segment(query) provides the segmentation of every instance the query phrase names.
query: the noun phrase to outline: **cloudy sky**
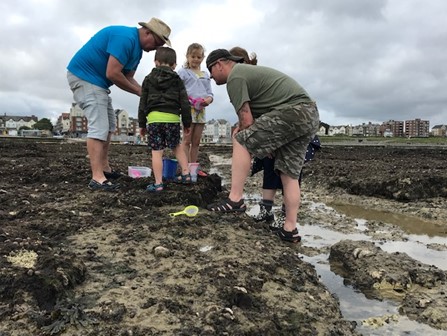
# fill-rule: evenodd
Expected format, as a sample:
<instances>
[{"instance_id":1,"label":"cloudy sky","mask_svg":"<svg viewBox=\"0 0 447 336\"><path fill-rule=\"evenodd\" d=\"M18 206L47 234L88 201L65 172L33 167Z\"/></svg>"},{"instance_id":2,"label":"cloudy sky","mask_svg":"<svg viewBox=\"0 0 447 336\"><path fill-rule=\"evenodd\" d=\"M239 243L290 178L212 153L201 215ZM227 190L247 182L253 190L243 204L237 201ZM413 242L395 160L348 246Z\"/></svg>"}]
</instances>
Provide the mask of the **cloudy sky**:
<instances>
[{"instance_id":1,"label":"cloudy sky","mask_svg":"<svg viewBox=\"0 0 447 336\"><path fill-rule=\"evenodd\" d=\"M447 26L445 22L447 0L276 0L210 0L132 1L110 0L5 0L0 3L0 19L2 23L0 34L0 115L34 115L55 121L62 112L68 112L73 100L66 79L66 66L73 55L97 30L109 25L138 26L138 22L158 16L172 27L171 40L178 56L178 64L183 64L187 46L195 41L204 45L207 53L217 48L240 46L257 53L260 64L276 68L288 74L298 81L318 103L322 121L332 125L355 124L419 118L430 121L430 127L439 124L447 124ZM223 118L233 122L238 119L228 100L224 86L217 87L213 82L215 101L208 110L208 118ZM137 117L138 97L112 87L113 108L127 109L131 116ZM144 54L135 78L140 82L153 66L153 52Z\"/></svg>"}]
</instances>

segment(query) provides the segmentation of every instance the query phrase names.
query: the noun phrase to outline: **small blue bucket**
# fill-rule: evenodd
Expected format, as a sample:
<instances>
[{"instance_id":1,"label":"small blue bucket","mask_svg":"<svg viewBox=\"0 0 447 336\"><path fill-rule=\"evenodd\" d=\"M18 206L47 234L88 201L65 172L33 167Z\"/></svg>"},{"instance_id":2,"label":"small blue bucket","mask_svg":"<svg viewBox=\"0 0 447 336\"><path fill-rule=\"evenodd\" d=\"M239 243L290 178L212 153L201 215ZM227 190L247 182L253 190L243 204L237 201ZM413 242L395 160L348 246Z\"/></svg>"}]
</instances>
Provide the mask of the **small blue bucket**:
<instances>
[{"instance_id":1,"label":"small blue bucket","mask_svg":"<svg viewBox=\"0 0 447 336\"><path fill-rule=\"evenodd\" d=\"M175 179L177 170L177 161L178 160L165 158L164 160L163 158L163 167L162 174L163 180L170 181Z\"/></svg>"}]
</instances>

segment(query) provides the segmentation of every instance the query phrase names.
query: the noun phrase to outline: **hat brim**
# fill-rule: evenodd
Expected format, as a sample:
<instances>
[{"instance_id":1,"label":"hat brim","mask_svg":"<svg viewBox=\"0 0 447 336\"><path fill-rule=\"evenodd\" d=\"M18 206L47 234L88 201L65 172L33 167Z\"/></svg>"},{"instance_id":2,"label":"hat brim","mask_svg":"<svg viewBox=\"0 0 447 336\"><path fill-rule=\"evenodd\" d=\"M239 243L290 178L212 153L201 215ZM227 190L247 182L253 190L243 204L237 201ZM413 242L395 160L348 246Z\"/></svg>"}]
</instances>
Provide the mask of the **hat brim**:
<instances>
[{"instance_id":1,"label":"hat brim","mask_svg":"<svg viewBox=\"0 0 447 336\"><path fill-rule=\"evenodd\" d=\"M171 47L171 41L167 38L159 34L150 26L145 22L139 22L138 24L148 29L158 37L162 40L170 47Z\"/></svg>"},{"instance_id":2,"label":"hat brim","mask_svg":"<svg viewBox=\"0 0 447 336\"><path fill-rule=\"evenodd\" d=\"M225 57L228 59L238 63L243 63L244 61L244 57L237 56L233 55L229 56L231 57Z\"/></svg>"}]
</instances>

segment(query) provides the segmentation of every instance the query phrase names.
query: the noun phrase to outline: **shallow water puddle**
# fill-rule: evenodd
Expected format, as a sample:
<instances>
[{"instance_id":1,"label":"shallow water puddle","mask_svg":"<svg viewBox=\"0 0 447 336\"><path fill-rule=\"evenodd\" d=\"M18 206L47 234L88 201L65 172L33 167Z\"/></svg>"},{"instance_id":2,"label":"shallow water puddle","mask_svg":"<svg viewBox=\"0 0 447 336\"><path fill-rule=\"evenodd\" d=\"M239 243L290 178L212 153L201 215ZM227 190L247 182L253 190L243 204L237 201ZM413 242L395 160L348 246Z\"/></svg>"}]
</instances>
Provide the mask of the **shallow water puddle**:
<instances>
[{"instance_id":1,"label":"shallow water puddle","mask_svg":"<svg viewBox=\"0 0 447 336\"><path fill-rule=\"evenodd\" d=\"M226 165L231 165L232 161L232 160L231 156L227 158L225 158L219 155L209 155L209 158L212 163L213 161L213 166Z\"/></svg>"},{"instance_id":2,"label":"shallow water puddle","mask_svg":"<svg viewBox=\"0 0 447 336\"><path fill-rule=\"evenodd\" d=\"M357 330L361 333L367 335L446 335L445 331L440 331L423 324L413 321L398 313L398 307L397 302L372 300L367 299L364 294L344 284L344 279L331 271L327 254L322 254L312 257L302 256L303 260L312 264L328 289L339 298L341 311L347 320L353 320L357 322ZM426 235L407 235L407 241L374 242L381 248L389 253L396 252L404 252L413 258L427 264L436 266L442 269L447 269L447 252L428 249L426 244L445 244L445 237L430 237ZM367 220L363 218L356 218L359 232L351 234L342 233L314 225L301 225L300 230L303 234L303 246L320 247L330 246L343 239L374 241L370 237L363 233L366 229ZM361 323L368 318L397 315L397 320L376 328ZM310 208L329 212L334 208L328 207L321 203L310 203Z\"/></svg>"},{"instance_id":3,"label":"shallow water puddle","mask_svg":"<svg viewBox=\"0 0 447 336\"><path fill-rule=\"evenodd\" d=\"M345 319L357 322L356 330L363 335L379 336L388 335L426 335L437 336L446 335L445 331L440 331L423 324L417 323L398 313L398 305L394 302L385 300L383 301L367 299L364 294L351 287L344 284L344 279L331 271L330 266L327 261L329 255L325 254L321 254L313 257L302 256L303 260L314 265L317 272L321 280L332 294L336 294L340 303L340 309ZM378 317L377 323L380 323L380 316L392 317L396 316L397 320L379 327L372 327L369 325L364 325L362 321L369 318Z\"/></svg>"},{"instance_id":4,"label":"shallow water puddle","mask_svg":"<svg viewBox=\"0 0 447 336\"><path fill-rule=\"evenodd\" d=\"M423 324L410 320L405 316L399 315L397 302L385 300L383 301L367 299L364 294L345 284L343 278L332 271L328 260L328 254L320 254L312 257L301 255L303 260L313 264L321 280L329 290L339 298L340 308L345 319L357 322L356 330L365 335L431 335L435 336L446 335L445 331L440 331ZM425 245L418 241L422 236L409 236L409 241L403 242L388 242L383 244L376 242L383 250L391 253L397 251L406 253L415 259L428 264L435 265L440 268L446 269L447 252L428 250ZM372 241L370 237L362 233L347 234L338 232L315 225L301 225L300 230L303 234L303 245L318 248L330 246L343 239ZM396 320L378 327L372 327L361 322L378 316L378 324L381 316L396 316ZM361 232L367 220L357 219ZM427 240L437 240L426 237Z\"/></svg>"},{"instance_id":5,"label":"shallow water puddle","mask_svg":"<svg viewBox=\"0 0 447 336\"><path fill-rule=\"evenodd\" d=\"M447 231L445 227L441 227L427 220L423 220L415 217L401 214L397 214L384 211L380 211L371 209L366 209L360 206L345 204L332 203L327 205L329 205L337 211L353 218L362 218L368 220L376 220L399 226L405 233L411 234L447 237Z\"/></svg>"},{"instance_id":6,"label":"shallow water puddle","mask_svg":"<svg viewBox=\"0 0 447 336\"><path fill-rule=\"evenodd\" d=\"M326 214L331 217L346 216L353 218L357 224L356 231L358 233L347 236L346 234L316 226L311 226L299 225L304 236L308 235L312 236L323 237L316 240L311 239L303 241L313 247L321 247L333 244L341 239L362 240L374 241L378 246L389 253L398 252L402 252L406 253L413 258L429 265L434 265L444 270L447 270L447 251L445 248L447 240L442 233L437 235L433 232L443 232L436 224L429 221L424 221L414 217L403 215L398 215L389 217L399 221L406 221L406 224L398 225L394 222L384 220L384 215L390 215L389 213L367 209L357 206L344 205L343 209L355 209L355 212L346 211L340 213L337 206L329 206L320 202L308 202L304 205L311 210ZM381 221L385 223L397 225L401 228L404 233L409 233L402 228L403 225L407 227L414 227L413 231L419 232L418 233L408 234L404 234L404 241L391 240L383 241L376 241L366 234L360 235L368 230L368 220ZM429 247L434 245L445 246L440 251ZM420 227L416 229L416 225L420 225Z\"/></svg>"},{"instance_id":7,"label":"shallow water puddle","mask_svg":"<svg viewBox=\"0 0 447 336\"><path fill-rule=\"evenodd\" d=\"M310 201L303 202L303 207L325 214L329 217L334 218L347 216L353 219L357 225L353 233L338 232L324 227L324 225L307 225L297 224L303 236L303 245L315 248L322 248L330 246L344 239L373 241L385 251L390 253L399 251L407 253L410 257L430 265L434 265L447 271L447 251L439 251L427 248L428 244L436 244L445 245L447 233L432 223L408 216L388 213L367 209L357 206L334 204L329 205ZM364 335L431 335L436 336L446 335L446 331L440 331L423 324L409 320L406 316L398 314L398 303L386 300L382 301L369 299L362 293L345 284L343 278L331 271L327 254L321 254L314 256L300 255L304 261L311 263L315 268L322 281L331 293L335 294L339 298L341 311L345 319L357 322L356 330ZM404 241L375 241L366 234L368 230L368 220L380 221L391 224L398 225L407 234ZM259 208L256 204L262 199L260 194L251 194L245 193L244 197L249 208L247 214L253 216L259 212ZM362 324L363 320L377 318L377 324L381 323L380 316L395 316L397 319L378 327ZM212 169L212 173L222 175L218 166ZM223 186L230 181L222 180ZM229 163L221 159L220 164Z\"/></svg>"},{"instance_id":8,"label":"shallow water puddle","mask_svg":"<svg viewBox=\"0 0 447 336\"><path fill-rule=\"evenodd\" d=\"M386 242L380 245L379 245L381 249L390 253L397 252L403 252L407 254L414 259L421 261L421 262L429 265L433 265L443 270L447 270L447 251L439 251L427 248L426 243L429 238L422 236L411 235L408 242L394 241ZM445 237L443 242L445 244ZM437 239L433 239L434 242Z\"/></svg>"}]
</instances>

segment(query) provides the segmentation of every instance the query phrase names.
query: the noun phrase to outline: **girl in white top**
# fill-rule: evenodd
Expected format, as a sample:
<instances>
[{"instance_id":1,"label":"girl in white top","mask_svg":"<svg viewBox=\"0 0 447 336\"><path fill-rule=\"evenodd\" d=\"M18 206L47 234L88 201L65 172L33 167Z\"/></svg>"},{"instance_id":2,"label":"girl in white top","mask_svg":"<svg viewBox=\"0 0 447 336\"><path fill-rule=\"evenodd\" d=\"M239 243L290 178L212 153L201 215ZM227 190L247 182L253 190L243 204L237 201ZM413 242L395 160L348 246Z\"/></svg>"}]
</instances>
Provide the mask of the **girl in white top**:
<instances>
[{"instance_id":1,"label":"girl in white top","mask_svg":"<svg viewBox=\"0 0 447 336\"><path fill-rule=\"evenodd\" d=\"M191 130L190 134L183 137L182 145L190 162L198 162L199 147L201 138L206 121L205 107L213 102L213 94L211 88L211 81L208 72L201 70L201 64L204 59L204 50L203 46L197 43L192 43L187 49L185 65L177 72L185 85L191 105L192 121ZM198 173L199 176L208 176L203 171L199 170Z\"/></svg>"}]
</instances>

